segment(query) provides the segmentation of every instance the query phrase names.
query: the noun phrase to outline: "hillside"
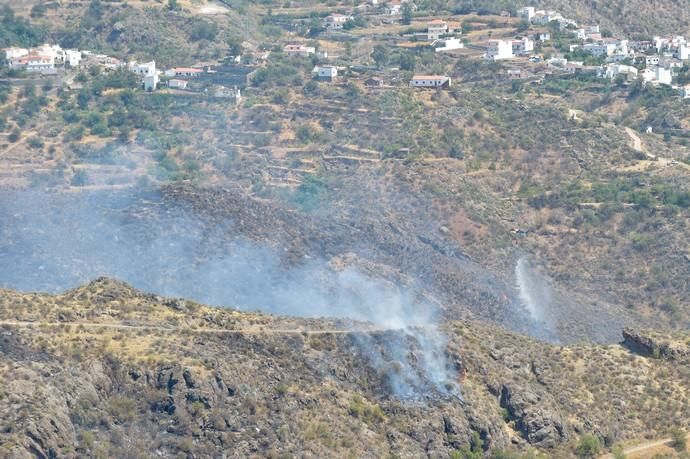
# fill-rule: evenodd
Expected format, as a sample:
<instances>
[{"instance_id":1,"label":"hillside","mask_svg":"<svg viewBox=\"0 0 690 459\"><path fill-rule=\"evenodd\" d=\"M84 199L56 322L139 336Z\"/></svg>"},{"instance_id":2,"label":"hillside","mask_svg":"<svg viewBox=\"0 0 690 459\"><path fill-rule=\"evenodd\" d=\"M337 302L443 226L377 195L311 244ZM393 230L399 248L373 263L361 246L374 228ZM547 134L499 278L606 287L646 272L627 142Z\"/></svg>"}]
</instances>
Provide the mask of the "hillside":
<instances>
[{"instance_id":1,"label":"hillside","mask_svg":"<svg viewBox=\"0 0 690 459\"><path fill-rule=\"evenodd\" d=\"M601 25L601 32L526 23L513 13L524 4L511 0L420 0L398 12L384 2L200 0L21 1L0 7L0 46L32 47L0 61L0 457L184 457L571 458L591 458L628 448L633 459L656 453L685 458L681 440L690 426L690 61L679 38L650 48L649 36L688 33L688 9L681 1L533 1L534 6L554 8L583 25Z\"/></svg>"},{"instance_id":2,"label":"hillside","mask_svg":"<svg viewBox=\"0 0 690 459\"><path fill-rule=\"evenodd\" d=\"M458 8L462 8L478 10L498 11L503 10L510 11L530 5L545 9L554 9L585 24L596 23L601 23L604 28L614 31L651 36L655 34L687 34L690 30L690 12L682 3L674 0L661 0L653 3L642 0L613 0L607 1L585 0L539 0L527 1L505 0L456 0L450 3Z\"/></svg>"},{"instance_id":3,"label":"hillside","mask_svg":"<svg viewBox=\"0 0 690 459\"><path fill-rule=\"evenodd\" d=\"M456 381L447 381L448 388L459 383L459 395L438 393L429 387L402 399L393 392L395 377L412 378L405 371L417 371L422 375L423 354L412 330L369 330L365 324L319 320L299 320L210 308L191 302L144 294L113 280L101 279L58 296L2 291L0 311L3 377L0 381L2 424L0 448L8 457L51 456L120 456L126 447L128 457L175 454L211 456L231 448L232 456L383 457L444 457L464 449L506 454L535 448L553 456L569 455L581 434L595 433L609 445L643 434L655 437L688 419L687 363L688 337L678 336L686 356L654 358L637 355L620 346L550 346L476 322L449 322L441 328L449 339L444 351ZM410 353L395 355L395 347L404 342ZM420 379L420 389L430 382Z\"/></svg>"}]
</instances>

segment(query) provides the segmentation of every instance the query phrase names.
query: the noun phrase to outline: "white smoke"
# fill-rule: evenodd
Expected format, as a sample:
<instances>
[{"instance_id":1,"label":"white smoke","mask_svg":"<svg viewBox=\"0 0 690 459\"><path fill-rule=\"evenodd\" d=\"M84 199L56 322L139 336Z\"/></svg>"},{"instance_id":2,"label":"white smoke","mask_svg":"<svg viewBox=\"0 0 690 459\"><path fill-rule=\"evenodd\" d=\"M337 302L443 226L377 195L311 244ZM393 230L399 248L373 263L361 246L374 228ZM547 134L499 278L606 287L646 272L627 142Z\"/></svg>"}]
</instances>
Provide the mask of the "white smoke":
<instances>
[{"instance_id":1,"label":"white smoke","mask_svg":"<svg viewBox=\"0 0 690 459\"><path fill-rule=\"evenodd\" d=\"M551 314L552 296L552 292L547 279L542 276L537 270L532 267L528 259L523 256L517 262L515 268L515 278L520 300L534 322L532 328L541 329L540 331L548 333L553 332L553 326Z\"/></svg>"},{"instance_id":2,"label":"white smoke","mask_svg":"<svg viewBox=\"0 0 690 459\"><path fill-rule=\"evenodd\" d=\"M138 218L129 214L133 207L129 201L121 202L114 197L86 194L70 197L55 197L31 191L0 200L0 253L4 259L0 269L0 286L25 290L60 291L80 285L100 276L119 278L139 289L167 296L186 297L208 304L291 316L345 318L373 323L378 330L396 330L382 342L364 334L358 335L361 346L372 365L386 374L393 393L402 397L415 397L432 391L441 394L455 394L455 372L446 355L446 339L437 326L439 306L416 295L414 287L403 287L391 282L369 277L353 266L340 270L333 269L326 260L316 258L289 265L284 262L280 245L271 247L233 236L230 222L217 223L211 227L181 210L169 210L162 216Z\"/></svg>"}]
</instances>

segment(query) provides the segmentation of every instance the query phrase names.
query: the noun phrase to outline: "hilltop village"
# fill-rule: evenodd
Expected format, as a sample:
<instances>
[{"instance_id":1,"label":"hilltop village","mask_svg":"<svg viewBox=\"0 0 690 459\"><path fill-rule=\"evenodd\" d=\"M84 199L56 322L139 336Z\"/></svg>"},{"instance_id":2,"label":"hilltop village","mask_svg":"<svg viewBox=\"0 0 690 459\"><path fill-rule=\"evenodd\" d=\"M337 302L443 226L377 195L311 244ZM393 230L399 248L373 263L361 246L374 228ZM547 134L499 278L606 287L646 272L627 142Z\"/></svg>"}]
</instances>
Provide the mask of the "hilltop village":
<instances>
[{"instance_id":1,"label":"hilltop village","mask_svg":"<svg viewBox=\"0 0 690 459\"><path fill-rule=\"evenodd\" d=\"M330 82L357 82L368 87L409 86L416 88L448 88L453 84L454 74L416 74L414 59L401 53L397 63L388 58L399 51L444 53L454 59L480 59L499 63L498 73L502 79L540 85L546 78L577 74L590 75L624 84L663 85L670 87L682 98L690 98L690 80L688 73L690 46L684 36L653 36L643 40L614 36L596 24L582 24L557 12L528 6L496 16L483 17L471 12L448 16L431 16L419 14L413 0L385 2L373 1L353 8L326 8L306 18L273 14L265 19L288 29L293 39L268 47L245 42L234 44L223 59L213 62L180 62L178 67L162 69L157 66L155 54L146 63L103 54L95 50L64 49L58 44L47 44L34 48L10 47L3 50L10 76L39 75L52 78L93 67L106 72L124 68L140 77L142 90L151 91L195 92L233 99L239 105L242 89L252 85L252 79L266 63L277 55L311 61L313 79ZM350 35L370 43L371 54L363 58L342 45Z\"/></svg>"}]
</instances>

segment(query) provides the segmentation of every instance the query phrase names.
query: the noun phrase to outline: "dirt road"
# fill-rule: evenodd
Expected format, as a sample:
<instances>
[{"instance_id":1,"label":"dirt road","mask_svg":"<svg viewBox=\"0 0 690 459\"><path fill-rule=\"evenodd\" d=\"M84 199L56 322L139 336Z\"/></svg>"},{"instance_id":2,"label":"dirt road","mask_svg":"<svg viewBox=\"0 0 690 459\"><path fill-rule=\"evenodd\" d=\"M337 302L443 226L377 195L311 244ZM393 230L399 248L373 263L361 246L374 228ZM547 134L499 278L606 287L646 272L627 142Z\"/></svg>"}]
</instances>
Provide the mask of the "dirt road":
<instances>
[{"instance_id":1,"label":"dirt road","mask_svg":"<svg viewBox=\"0 0 690 459\"><path fill-rule=\"evenodd\" d=\"M300 335L304 334L309 335L339 335L355 333L368 333L392 331L400 331L402 330L378 328L346 329L327 329L319 330L297 329L276 329L256 327L237 329L228 329L197 327L168 327L152 325L133 325L110 323L52 322L38 322L6 320L0 320L0 326L21 327L60 327L69 326L100 329L133 330L137 330L167 332L186 332L203 333L226 334L250 334L263 335L267 334L278 335Z\"/></svg>"},{"instance_id":2,"label":"dirt road","mask_svg":"<svg viewBox=\"0 0 690 459\"><path fill-rule=\"evenodd\" d=\"M656 155L649 153L644 146L642 141L638 134L632 129L628 127L624 127L624 130L631 140L632 144L632 148L636 151L644 153L650 160L655 161L657 165L664 167L665 166L677 166L690 171L690 165L668 158L660 157Z\"/></svg>"},{"instance_id":3,"label":"dirt road","mask_svg":"<svg viewBox=\"0 0 690 459\"><path fill-rule=\"evenodd\" d=\"M670 438L666 438L667 439L649 441L638 445L629 447L624 449L625 456L633 456L637 458L649 457L659 452L654 449L664 446L670 446L673 440ZM600 457L600 459L613 459L614 457L611 452ZM690 440L690 434L686 439Z\"/></svg>"}]
</instances>

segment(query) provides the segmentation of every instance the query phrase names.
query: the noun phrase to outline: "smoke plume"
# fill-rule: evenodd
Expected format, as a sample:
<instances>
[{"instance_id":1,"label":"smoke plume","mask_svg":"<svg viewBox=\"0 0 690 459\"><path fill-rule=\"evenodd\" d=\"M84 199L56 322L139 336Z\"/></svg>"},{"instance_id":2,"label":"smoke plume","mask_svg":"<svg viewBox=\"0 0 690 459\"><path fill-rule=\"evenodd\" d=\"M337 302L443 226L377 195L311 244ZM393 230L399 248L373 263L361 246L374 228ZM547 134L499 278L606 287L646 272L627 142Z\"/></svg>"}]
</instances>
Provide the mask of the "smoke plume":
<instances>
[{"instance_id":1,"label":"smoke plume","mask_svg":"<svg viewBox=\"0 0 690 459\"><path fill-rule=\"evenodd\" d=\"M184 297L212 305L293 316L346 318L370 322L382 330L398 330L381 345L365 334L357 334L361 347L373 366L385 373L393 394L403 397L414 397L426 393L451 394L456 392L454 371L447 358L445 337L438 329L438 306L415 293L414 288L403 288L393 282L371 278L354 267L336 270L324 259L306 259L297 264L286 265L281 258L282 247L264 245L233 235L231 221L209 225L183 209L168 209L153 216L146 214L145 202L155 200L157 195L87 193L55 195L32 191L5 195L0 200L0 286L22 290L56 292L75 287L99 276L115 277L143 290L167 296Z\"/></svg>"}]
</instances>

